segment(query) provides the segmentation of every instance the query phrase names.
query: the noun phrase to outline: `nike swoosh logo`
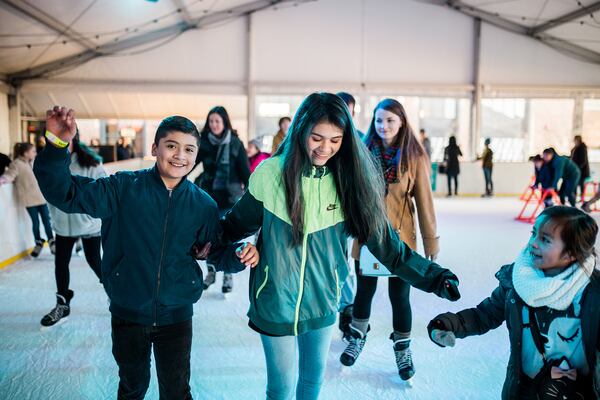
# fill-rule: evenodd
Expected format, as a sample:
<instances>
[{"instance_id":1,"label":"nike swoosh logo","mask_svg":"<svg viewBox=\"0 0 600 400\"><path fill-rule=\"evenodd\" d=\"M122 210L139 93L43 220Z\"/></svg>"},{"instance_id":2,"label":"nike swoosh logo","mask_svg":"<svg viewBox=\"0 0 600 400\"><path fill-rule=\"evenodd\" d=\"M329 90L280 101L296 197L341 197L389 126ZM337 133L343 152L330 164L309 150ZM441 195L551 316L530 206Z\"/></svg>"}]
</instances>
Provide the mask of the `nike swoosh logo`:
<instances>
[{"instance_id":1,"label":"nike swoosh logo","mask_svg":"<svg viewBox=\"0 0 600 400\"><path fill-rule=\"evenodd\" d=\"M329 206L328 204L327 211L332 211L336 209L337 209L337 205L335 204L330 204Z\"/></svg>"}]
</instances>

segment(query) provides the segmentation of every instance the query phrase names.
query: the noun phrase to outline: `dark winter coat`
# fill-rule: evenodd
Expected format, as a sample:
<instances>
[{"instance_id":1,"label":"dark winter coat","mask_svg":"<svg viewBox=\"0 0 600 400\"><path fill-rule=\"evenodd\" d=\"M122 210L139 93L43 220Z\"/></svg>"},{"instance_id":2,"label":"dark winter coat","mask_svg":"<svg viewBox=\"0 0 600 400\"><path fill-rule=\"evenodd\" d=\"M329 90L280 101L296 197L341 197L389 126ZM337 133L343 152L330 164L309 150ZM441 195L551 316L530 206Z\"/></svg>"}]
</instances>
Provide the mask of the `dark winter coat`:
<instances>
[{"instance_id":1,"label":"dark winter coat","mask_svg":"<svg viewBox=\"0 0 600 400\"><path fill-rule=\"evenodd\" d=\"M535 174L536 180L534 186L541 185L542 189L547 189L552 187L552 183L553 175L552 167L550 164L544 163L539 170L535 169Z\"/></svg>"},{"instance_id":2,"label":"dark winter coat","mask_svg":"<svg viewBox=\"0 0 600 400\"><path fill-rule=\"evenodd\" d=\"M550 164L552 167L552 183L551 187L558 188L558 182L561 178L565 181L570 180L574 180L578 182L580 174L579 168L570 158L556 154L550 162Z\"/></svg>"},{"instance_id":3,"label":"dark winter coat","mask_svg":"<svg viewBox=\"0 0 600 400\"><path fill-rule=\"evenodd\" d=\"M197 162L203 164L203 172L194 182L208 193L217 203L220 210L229 210L241 196L248 184L250 173L250 167L246 151L242 142L236 135L231 134L230 151L230 168L228 190L216 191L212 189L218 165L216 159L218 151L218 146L213 145L209 140L207 132L203 132L201 136L200 148L198 153Z\"/></svg>"},{"instance_id":4,"label":"dark winter coat","mask_svg":"<svg viewBox=\"0 0 600 400\"><path fill-rule=\"evenodd\" d=\"M481 302L477 307L454 313L441 314L435 318L441 320L447 329L453 332L457 338L464 338L469 336L480 335L498 327L505 321L509 331L510 345L511 350L502 395L503 400L511 400L518 399L519 387L521 383L522 369L521 361L523 324L522 317L525 304L515 291L512 281L512 274L513 264L503 266L496 275L499 285L490 296ZM600 394L600 306L600 272L596 270L592 276L592 279L583 292L581 300L581 314L582 340L588 363L593 379L596 395Z\"/></svg>"},{"instance_id":5,"label":"dark winter coat","mask_svg":"<svg viewBox=\"0 0 600 400\"><path fill-rule=\"evenodd\" d=\"M458 158L459 156L463 156L459 146L452 147L448 145L444 150L444 161L447 167L446 170L448 175L458 175L460 172L460 164Z\"/></svg>"},{"instance_id":6,"label":"dark winter coat","mask_svg":"<svg viewBox=\"0 0 600 400\"><path fill-rule=\"evenodd\" d=\"M34 170L42 191L50 203L66 213L83 213L102 220L101 236L103 249L102 268L102 280L107 294L110 299L110 310L113 315L138 324L158 326L172 324L190 319L193 313L193 304L200 298L202 291L202 273L191 251L194 244L211 244L211 263L216 263L217 269L225 269L232 272L245 269L235 254L235 246L224 247L220 245L220 228L216 204L207 194L185 178L173 190L167 190L158 172L157 167L133 172L122 172L103 178L95 179L74 175L69 171L70 159L68 150L48 145L37 157Z\"/></svg>"},{"instance_id":7,"label":"dark winter coat","mask_svg":"<svg viewBox=\"0 0 600 400\"><path fill-rule=\"evenodd\" d=\"M571 160L579 167L581 174L581 178L584 179L590 176L590 169L588 160L588 156L587 147L585 143L581 143L580 145L574 147L571 152Z\"/></svg>"}]
</instances>

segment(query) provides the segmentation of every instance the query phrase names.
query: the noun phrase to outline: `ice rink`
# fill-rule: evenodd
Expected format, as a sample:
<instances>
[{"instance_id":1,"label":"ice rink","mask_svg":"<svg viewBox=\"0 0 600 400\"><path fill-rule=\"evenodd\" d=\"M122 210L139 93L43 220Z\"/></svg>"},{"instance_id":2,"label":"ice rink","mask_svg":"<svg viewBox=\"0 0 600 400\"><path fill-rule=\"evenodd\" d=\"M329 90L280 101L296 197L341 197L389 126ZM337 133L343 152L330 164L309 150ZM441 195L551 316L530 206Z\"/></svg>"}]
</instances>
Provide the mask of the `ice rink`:
<instances>
[{"instance_id":1,"label":"ice rink","mask_svg":"<svg viewBox=\"0 0 600 400\"><path fill-rule=\"evenodd\" d=\"M371 330L364 350L354 367L342 370L338 359L345 346L336 330L330 351L326 380L321 393L321 399L499 399L509 352L507 331L504 326L483 336L460 340L453 349L440 349L427 338L426 324L439 313L473 306L490 294L496 285L494 274L501 265L511 262L528 239L531 226L514 220L521 203L512 198L486 199L435 199L441 245L439 263L453 270L460 277L462 297L456 304L413 289L411 297L413 313L413 353L416 370L413 387L408 387L398 378L391 341L387 338L391 331L391 308L387 295L387 279L381 279L373 306ZM0 399L115 399L118 381L117 368L111 353L110 320L106 295L82 257L74 256L71 265L71 287L75 293L68 322L43 332L38 321L55 305L54 261L46 247L39 259L20 261L0 271ZM220 292L220 273L217 283L205 292L195 307L191 386L194 399L263 399L266 382L265 364L258 334L248 328L246 315L248 271L235 275L234 293L225 301ZM155 370L146 399L159 399Z\"/></svg>"}]
</instances>

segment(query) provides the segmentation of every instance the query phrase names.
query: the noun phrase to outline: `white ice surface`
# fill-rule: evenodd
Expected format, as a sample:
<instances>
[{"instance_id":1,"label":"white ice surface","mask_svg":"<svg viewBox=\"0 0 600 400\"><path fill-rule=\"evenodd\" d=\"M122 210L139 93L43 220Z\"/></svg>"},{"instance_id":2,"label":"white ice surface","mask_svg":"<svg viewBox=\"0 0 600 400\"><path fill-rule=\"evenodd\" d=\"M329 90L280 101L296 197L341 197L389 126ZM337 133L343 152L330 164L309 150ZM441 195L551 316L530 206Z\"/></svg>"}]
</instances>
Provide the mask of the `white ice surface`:
<instances>
[{"instance_id":1,"label":"white ice surface","mask_svg":"<svg viewBox=\"0 0 600 400\"><path fill-rule=\"evenodd\" d=\"M413 314L413 340L411 345L417 371L410 389L398 378L389 334L391 330L391 308L387 295L387 279L380 279L371 317L372 328L365 348L354 367L342 371L338 359L345 346L337 333L334 338L329 356L326 379L320 399L499 399L509 352L507 331L504 325L486 335L459 340L453 349L441 349L427 339L426 324L439 312L454 311L473 306L489 295L496 285L494 274L501 265L512 261L529 236L530 225L513 220L521 204L514 199L436 199L441 248L439 263L452 269L461 279L462 299L455 304L413 289L411 297ZM41 332L39 319L53 307L55 286L52 257L46 248L39 259L21 261L0 271L0 399L115 399L118 381L117 368L111 353L110 320L106 296L82 257L74 256L71 265L71 287L75 292L70 319L60 326ZM220 278L195 305L191 387L195 399L264 399L266 376L263 354L258 335L247 326L247 272L236 275L234 293L225 301L220 294ZM146 399L159 399L154 369Z\"/></svg>"}]
</instances>

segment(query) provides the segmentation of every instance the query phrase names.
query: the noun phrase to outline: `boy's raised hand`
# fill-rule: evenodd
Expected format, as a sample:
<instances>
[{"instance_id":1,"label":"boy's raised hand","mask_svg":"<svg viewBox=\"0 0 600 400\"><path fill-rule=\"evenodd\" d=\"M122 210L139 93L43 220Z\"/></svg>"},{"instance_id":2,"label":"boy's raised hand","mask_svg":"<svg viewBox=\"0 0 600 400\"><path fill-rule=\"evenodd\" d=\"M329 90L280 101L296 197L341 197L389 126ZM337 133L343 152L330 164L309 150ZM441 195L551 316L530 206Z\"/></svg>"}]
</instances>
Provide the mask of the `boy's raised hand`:
<instances>
[{"instance_id":1,"label":"boy's raised hand","mask_svg":"<svg viewBox=\"0 0 600 400\"><path fill-rule=\"evenodd\" d=\"M47 110L46 115L46 129L65 142L70 142L76 134L77 128L75 117L75 113L73 109L67 109L66 107L54 106L52 110Z\"/></svg>"},{"instance_id":2,"label":"boy's raised hand","mask_svg":"<svg viewBox=\"0 0 600 400\"><path fill-rule=\"evenodd\" d=\"M248 267L253 268L258 264L260 258L259 253L256 247L252 244L248 242L245 242L236 249L236 255L240 258L240 262Z\"/></svg>"}]
</instances>

